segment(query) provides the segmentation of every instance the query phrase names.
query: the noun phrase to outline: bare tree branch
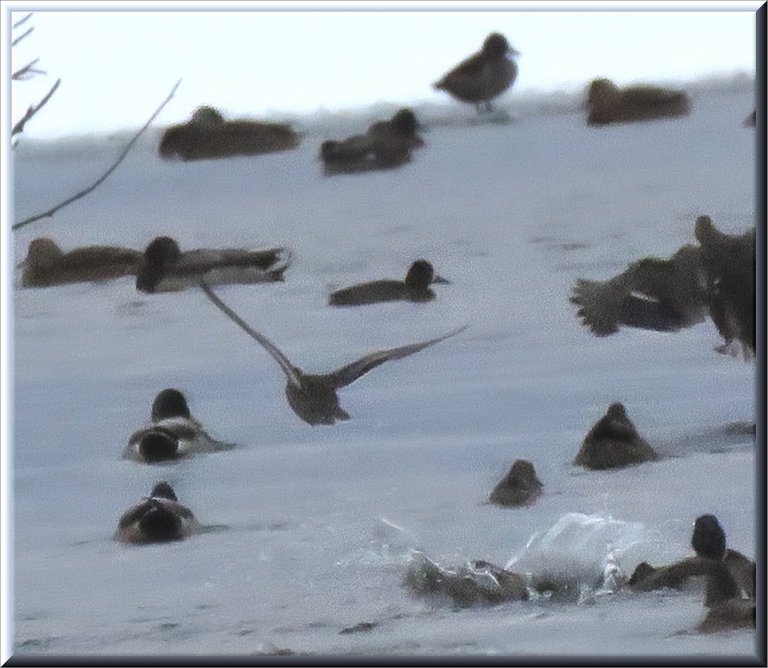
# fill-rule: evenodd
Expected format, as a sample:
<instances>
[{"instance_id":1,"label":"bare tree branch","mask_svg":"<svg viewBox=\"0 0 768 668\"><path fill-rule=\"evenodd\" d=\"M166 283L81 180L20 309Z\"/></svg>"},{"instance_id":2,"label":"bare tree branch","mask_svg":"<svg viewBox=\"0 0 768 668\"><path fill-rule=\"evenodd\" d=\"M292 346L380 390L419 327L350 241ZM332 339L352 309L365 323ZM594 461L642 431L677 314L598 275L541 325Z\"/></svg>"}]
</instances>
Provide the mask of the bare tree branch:
<instances>
[{"instance_id":1,"label":"bare tree branch","mask_svg":"<svg viewBox=\"0 0 768 668\"><path fill-rule=\"evenodd\" d=\"M26 75L37 74L45 74L45 72L41 70L34 69L34 65L40 60L37 58L32 61L12 74L12 80L19 80L23 79Z\"/></svg>"},{"instance_id":2,"label":"bare tree branch","mask_svg":"<svg viewBox=\"0 0 768 668\"><path fill-rule=\"evenodd\" d=\"M31 27L18 37L13 40L11 46L14 47L22 40L26 37L31 33L32 33L34 29L34 25L33 27Z\"/></svg>"},{"instance_id":3,"label":"bare tree branch","mask_svg":"<svg viewBox=\"0 0 768 668\"><path fill-rule=\"evenodd\" d=\"M53 86L41 101L36 105L29 107L24 115L13 127L11 135L12 137L23 131L25 125L51 98L57 89L61 82L61 79L58 79Z\"/></svg>"},{"instance_id":4,"label":"bare tree branch","mask_svg":"<svg viewBox=\"0 0 768 668\"><path fill-rule=\"evenodd\" d=\"M174 86L169 94L159 107L155 111L142 127L132 138L126 146L118 158L107 171L90 186L43 213L27 218L12 225L12 230L17 230L31 223L41 219L51 217L58 211L68 205L80 199L91 192L110 176L124 159L132 147L154 119L158 116L161 111L173 97L182 80L180 79Z\"/></svg>"},{"instance_id":5,"label":"bare tree branch","mask_svg":"<svg viewBox=\"0 0 768 668\"><path fill-rule=\"evenodd\" d=\"M29 19L29 18L34 14L31 12L25 16L14 24L13 23L12 29L15 29L19 27Z\"/></svg>"}]
</instances>

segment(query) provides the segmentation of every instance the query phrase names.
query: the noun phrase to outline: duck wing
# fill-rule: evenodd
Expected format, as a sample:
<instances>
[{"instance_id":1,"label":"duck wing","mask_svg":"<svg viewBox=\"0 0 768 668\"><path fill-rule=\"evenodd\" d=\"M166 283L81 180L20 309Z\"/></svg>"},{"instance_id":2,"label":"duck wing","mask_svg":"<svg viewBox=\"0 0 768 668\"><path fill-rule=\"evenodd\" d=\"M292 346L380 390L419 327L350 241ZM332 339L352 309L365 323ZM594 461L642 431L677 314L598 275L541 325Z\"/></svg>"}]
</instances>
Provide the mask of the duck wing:
<instances>
[{"instance_id":1,"label":"duck wing","mask_svg":"<svg viewBox=\"0 0 768 668\"><path fill-rule=\"evenodd\" d=\"M468 324L445 335L425 341L372 353L325 376L335 389L341 388L350 384L366 373L387 361L400 359L408 356L455 335L467 329Z\"/></svg>"},{"instance_id":2,"label":"duck wing","mask_svg":"<svg viewBox=\"0 0 768 668\"><path fill-rule=\"evenodd\" d=\"M282 352L269 339L252 328L218 297L208 285L203 280L199 284L207 296L220 310L247 333L264 347L277 362L285 374L290 384L300 387L301 385L299 374L296 369Z\"/></svg>"},{"instance_id":3,"label":"duck wing","mask_svg":"<svg viewBox=\"0 0 768 668\"><path fill-rule=\"evenodd\" d=\"M703 274L698 250L692 246L685 246L668 260L651 257L634 262L622 273L606 281L597 281L578 279L569 301L580 307L577 314L596 336L605 336L617 332L621 325L658 331L675 331L703 321L707 314L706 282Z\"/></svg>"},{"instance_id":4,"label":"duck wing","mask_svg":"<svg viewBox=\"0 0 768 668\"><path fill-rule=\"evenodd\" d=\"M470 56L460 63L447 73L437 82L432 87L439 89L443 88L453 80L455 82L456 79L471 79L479 75L482 71L485 61L484 56L479 52Z\"/></svg>"}]
</instances>

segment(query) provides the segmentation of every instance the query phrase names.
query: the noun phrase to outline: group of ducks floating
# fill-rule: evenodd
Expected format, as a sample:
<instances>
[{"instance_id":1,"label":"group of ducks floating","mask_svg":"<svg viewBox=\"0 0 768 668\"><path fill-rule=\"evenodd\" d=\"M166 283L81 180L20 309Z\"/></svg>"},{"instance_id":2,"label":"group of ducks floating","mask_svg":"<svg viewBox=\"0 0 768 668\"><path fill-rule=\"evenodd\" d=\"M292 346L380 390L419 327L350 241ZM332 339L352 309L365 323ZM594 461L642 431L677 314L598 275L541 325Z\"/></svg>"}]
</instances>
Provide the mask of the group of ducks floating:
<instances>
[{"instance_id":1,"label":"group of ducks floating","mask_svg":"<svg viewBox=\"0 0 768 668\"><path fill-rule=\"evenodd\" d=\"M251 155L292 149L298 146L301 137L289 125L240 119L226 120L214 107L202 106L195 110L188 122L166 128L158 150L163 159L195 160L240 155ZM398 167L410 161L412 150L425 145L417 133L418 125L414 111L402 107L391 119L374 122L365 133L338 140L322 141L319 155L326 175L363 172ZM494 32L485 39L481 49L460 63L433 84L433 88L447 93L459 101L475 105L479 114L487 115L493 111L492 101L510 88L517 78L518 69L515 57L520 55L502 34ZM588 84L585 104L587 125L594 126L684 116L691 111L691 101L686 92L649 85L636 85L621 89L607 78L596 78ZM744 123L754 126L754 113Z\"/></svg>"},{"instance_id":2,"label":"group of ducks floating","mask_svg":"<svg viewBox=\"0 0 768 668\"><path fill-rule=\"evenodd\" d=\"M166 236L156 238L143 250L90 245L64 253L51 238L35 238L30 244L20 280L24 287L39 287L136 275L136 289L148 294L199 286L216 307L268 351L286 376L286 399L296 415L310 425L330 425L350 417L339 405L337 391L385 362L406 357L464 331L466 326L429 340L375 352L326 374L307 374L293 364L277 346L241 318L213 292L212 285L281 281L292 260L290 249L200 249L182 252L175 240ZM755 234L729 235L718 231L708 216L699 216L694 229L698 246L685 245L668 259L646 258L631 264L626 271L606 281L579 279L570 298L585 325L599 336L611 335L623 326L673 332L711 317L724 340L718 351L752 357L755 350ZM707 630L736 625L754 626L754 563L725 546L725 534L714 516L704 515L695 521L692 543L697 556L660 569L641 563L626 584L636 590L681 586L688 579L703 576L706 581L705 605L710 610L700 628ZM225 120L213 107L200 107L188 123L166 129L160 144L161 157L190 160L283 150L297 146L299 138L287 125ZM183 393L171 387L160 392L153 403L150 424L130 436L123 457L151 463L234 447L211 438L191 415ZM423 145L413 111L401 108L391 120L374 123L364 135L322 142L320 153L327 174L389 168L410 161L410 151ZM517 77L516 52L501 34L492 33L480 50L444 76L433 86L477 107L480 114L492 111L491 101L510 87ZM691 103L684 92L639 85L622 91L606 79L597 79L588 86L587 124L594 125L688 114ZM178 540L201 528L191 510L180 503L170 485L163 481L119 519L115 538L132 544ZM621 403L615 402L587 434L573 464L592 469L609 469L657 459L656 451L638 434ZM467 568L451 571L432 565L408 575L411 585L422 591L442 590L459 600L494 601L528 598L520 576L485 562L472 562L471 572L488 574L495 586L478 589ZM449 282L436 274L427 260L414 261L404 280L378 280L338 290L329 296L329 306L356 306L398 300L424 302L436 299L431 284ZM504 506L529 506L544 488L531 462L518 459L490 494L489 502Z\"/></svg>"}]
</instances>

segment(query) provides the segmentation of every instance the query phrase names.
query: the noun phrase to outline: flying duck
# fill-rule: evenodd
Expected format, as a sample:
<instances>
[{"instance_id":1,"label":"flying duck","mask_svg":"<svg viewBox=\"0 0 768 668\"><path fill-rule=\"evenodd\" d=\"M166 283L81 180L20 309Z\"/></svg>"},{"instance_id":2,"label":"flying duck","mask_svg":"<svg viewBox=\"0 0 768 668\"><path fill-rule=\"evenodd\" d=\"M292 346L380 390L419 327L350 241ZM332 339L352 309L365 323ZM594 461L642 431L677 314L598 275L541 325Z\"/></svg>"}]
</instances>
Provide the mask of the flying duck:
<instances>
[{"instance_id":1,"label":"flying duck","mask_svg":"<svg viewBox=\"0 0 768 668\"><path fill-rule=\"evenodd\" d=\"M324 424L331 425L337 421L350 419L349 414L341 408L336 391L350 384L366 373L387 361L404 358L465 330L466 325L448 334L422 342L372 353L352 363L326 374L306 374L292 363L268 338L253 329L218 297L208 285L201 283L201 287L210 300L227 316L265 348L277 362L287 378L285 392L289 405L299 418L311 425Z\"/></svg>"},{"instance_id":2,"label":"flying duck","mask_svg":"<svg viewBox=\"0 0 768 668\"><path fill-rule=\"evenodd\" d=\"M449 283L449 281L434 273L433 266L427 260L419 259L412 263L404 280L383 279L364 283L341 289L332 293L329 298L329 304L336 306L357 306L389 301L414 301L418 302L429 301L435 298L435 293L428 286L433 283Z\"/></svg>"},{"instance_id":3,"label":"flying duck","mask_svg":"<svg viewBox=\"0 0 768 668\"><path fill-rule=\"evenodd\" d=\"M724 234L717 229L708 215L698 217L694 229L699 246L685 245L667 260L650 257L633 263L622 273L605 281L579 279L574 287L570 301L579 307L577 314L595 335L604 336L615 333L623 326L666 332L672 332L695 325L710 316L725 342L716 348L717 352L735 354L740 346L745 358L753 358L755 349L755 228L741 235Z\"/></svg>"},{"instance_id":4,"label":"flying duck","mask_svg":"<svg viewBox=\"0 0 768 668\"><path fill-rule=\"evenodd\" d=\"M160 236L152 240L145 250L137 274L136 286L139 291L147 293L181 290L198 284L203 279L214 285L225 284L283 281L283 274L290 264L291 252L281 247L263 250L223 249L203 249L181 252L177 242L170 237Z\"/></svg>"}]
</instances>

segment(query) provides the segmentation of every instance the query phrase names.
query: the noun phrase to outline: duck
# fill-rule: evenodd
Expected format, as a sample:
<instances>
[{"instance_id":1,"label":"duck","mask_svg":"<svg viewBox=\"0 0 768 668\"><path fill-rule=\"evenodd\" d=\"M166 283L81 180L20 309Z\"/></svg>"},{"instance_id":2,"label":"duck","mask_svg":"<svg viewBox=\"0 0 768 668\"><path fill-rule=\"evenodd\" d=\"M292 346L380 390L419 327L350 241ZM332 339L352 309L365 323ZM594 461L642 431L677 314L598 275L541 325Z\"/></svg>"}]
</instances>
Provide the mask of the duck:
<instances>
[{"instance_id":1,"label":"duck","mask_svg":"<svg viewBox=\"0 0 768 668\"><path fill-rule=\"evenodd\" d=\"M118 522L114 538L121 542L139 544L169 542L183 539L201 527L190 509L180 503L171 485L163 480L154 486L149 495L123 513Z\"/></svg>"},{"instance_id":2,"label":"duck","mask_svg":"<svg viewBox=\"0 0 768 668\"><path fill-rule=\"evenodd\" d=\"M343 140L326 140L321 144L320 155L326 175L346 173L354 173L398 167L410 161L412 149L422 147L424 143L417 133L418 125L415 114L411 108L402 108L395 113L391 119L373 123L365 134L354 135Z\"/></svg>"},{"instance_id":3,"label":"duck","mask_svg":"<svg viewBox=\"0 0 768 668\"><path fill-rule=\"evenodd\" d=\"M616 333L623 326L666 332L675 332L702 322L710 317L724 342L715 348L716 352L752 359L755 353L755 232L754 227L739 235L725 234L717 229L709 215L700 215L696 220L693 232L698 245L685 244L668 259L649 257L631 263L625 271L615 277L602 281L578 279L569 300L578 307L577 315L593 334L603 337Z\"/></svg>"},{"instance_id":4,"label":"duck","mask_svg":"<svg viewBox=\"0 0 768 668\"><path fill-rule=\"evenodd\" d=\"M708 633L739 628L754 628L756 620L755 609L756 574L755 563L739 552L726 547L726 535L717 517L711 514L698 516L694 522L691 543L696 555L663 567L655 568L644 562L638 565L628 583L629 587L635 591L647 591L663 588L680 588L691 579L703 579L705 583L704 599L705 615L696 627L699 632Z\"/></svg>"},{"instance_id":5,"label":"duck","mask_svg":"<svg viewBox=\"0 0 768 668\"><path fill-rule=\"evenodd\" d=\"M680 90L672 90L650 85L636 85L621 89L613 82L606 78L598 78L591 81L588 86L586 107L587 111L587 125L595 126L636 121L643 121L661 118L683 116L690 113L691 104L687 94Z\"/></svg>"},{"instance_id":6,"label":"duck","mask_svg":"<svg viewBox=\"0 0 768 668\"><path fill-rule=\"evenodd\" d=\"M242 155L254 155L293 149L299 145L299 136L289 125L248 120L226 120L218 110L208 105L204 105L194 110L188 122L168 127L163 133L159 147L159 154L164 160L180 159L184 161L221 158Z\"/></svg>"},{"instance_id":7,"label":"duck","mask_svg":"<svg viewBox=\"0 0 768 668\"><path fill-rule=\"evenodd\" d=\"M605 415L594 424L585 437L573 463L588 469L599 470L618 468L658 459L657 453L640 435L627 415L625 406L619 402L614 402L608 408Z\"/></svg>"},{"instance_id":8,"label":"duck","mask_svg":"<svg viewBox=\"0 0 768 668\"><path fill-rule=\"evenodd\" d=\"M434 283L449 284L448 280L436 274L431 263L424 259L418 259L411 264L404 280L384 279L364 283L337 290L329 296L329 304L335 306L357 306L392 301L404 301L423 302L433 300L436 295L429 285Z\"/></svg>"},{"instance_id":9,"label":"duck","mask_svg":"<svg viewBox=\"0 0 768 668\"><path fill-rule=\"evenodd\" d=\"M217 441L207 434L200 422L191 415L186 398L182 392L175 388L165 388L157 394L152 405L150 422L148 426L138 430L132 434L123 452L123 458L152 463L170 461L195 454L232 449L233 444Z\"/></svg>"},{"instance_id":10,"label":"duck","mask_svg":"<svg viewBox=\"0 0 768 668\"><path fill-rule=\"evenodd\" d=\"M413 550L410 555L404 583L414 594L425 596L443 596L450 599L456 608L461 608L478 605L496 605L511 601L524 601L529 599L529 593L525 578L519 574L502 568L484 560L474 560L456 567L444 567L434 561L422 552Z\"/></svg>"},{"instance_id":11,"label":"duck","mask_svg":"<svg viewBox=\"0 0 768 668\"><path fill-rule=\"evenodd\" d=\"M92 245L76 248L65 253L53 239L46 237L37 237L30 242L26 258L22 263L21 285L25 287L46 287L69 283L105 281L127 275L136 275L142 256L141 251L115 246Z\"/></svg>"},{"instance_id":12,"label":"duck","mask_svg":"<svg viewBox=\"0 0 768 668\"><path fill-rule=\"evenodd\" d=\"M406 357L453 336L466 329L466 325L447 334L429 340L390 349L374 352L331 372L324 374L306 374L299 368L293 365L283 352L265 336L252 328L216 295L207 283L201 282L200 286L210 301L242 329L259 343L276 361L287 378L285 393L289 406L300 419L311 425L334 425L337 421L350 420L350 415L340 407L337 390L352 383L366 373L386 362Z\"/></svg>"},{"instance_id":13,"label":"duck","mask_svg":"<svg viewBox=\"0 0 768 668\"><path fill-rule=\"evenodd\" d=\"M291 260L291 251L282 247L260 250L228 249L203 249L181 252L176 240L167 236L161 236L153 239L145 249L137 272L136 287L139 292L151 293L182 290L197 285L203 279L215 285L282 281Z\"/></svg>"},{"instance_id":14,"label":"duck","mask_svg":"<svg viewBox=\"0 0 768 668\"><path fill-rule=\"evenodd\" d=\"M498 483L489 496L489 502L496 505L507 506L518 506L531 505L541 494L543 484L538 478L533 464L526 460L519 459L514 462L509 471Z\"/></svg>"},{"instance_id":15,"label":"duck","mask_svg":"<svg viewBox=\"0 0 768 668\"><path fill-rule=\"evenodd\" d=\"M433 88L445 91L458 100L476 105L478 113L490 113L492 109L491 101L503 93L513 85L517 77L518 69L515 59L510 59L508 55L514 57L520 55L501 33L493 32L486 38L480 51L472 55L444 75L440 80L433 84Z\"/></svg>"}]
</instances>

